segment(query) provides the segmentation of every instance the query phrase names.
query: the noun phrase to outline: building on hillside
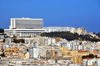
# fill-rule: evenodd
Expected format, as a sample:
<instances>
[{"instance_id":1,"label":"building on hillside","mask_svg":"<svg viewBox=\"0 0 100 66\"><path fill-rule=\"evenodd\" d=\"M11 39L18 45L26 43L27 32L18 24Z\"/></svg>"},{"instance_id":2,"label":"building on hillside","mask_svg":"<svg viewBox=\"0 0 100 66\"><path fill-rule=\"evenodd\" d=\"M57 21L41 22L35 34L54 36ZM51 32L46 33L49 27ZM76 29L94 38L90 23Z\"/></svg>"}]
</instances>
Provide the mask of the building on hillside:
<instances>
[{"instance_id":1,"label":"building on hillside","mask_svg":"<svg viewBox=\"0 0 100 66\"><path fill-rule=\"evenodd\" d=\"M13 35L20 37L29 37L34 36L32 37L37 36L46 31L46 29L42 29L43 27L43 19L37 19L23 18L11 18L11 24L9 29L4 29L4 33L11 37L15 36Z\"/></svg>"},{"instance_id":2,"label":"building on hillside","mask_svg":"<svg viewBox=\"0 0 100 66\"><path fill-rule=\"evenodd\" d=\"M0 37L1 39L6 37L4 36L7 34L0 33Z\"/></svg>"},{"instance_id":3,"label":"building on hillside","mask_svg":"<svg viewBox=\"0 0 100 66\"><path fill-rule=\"evenodd\" d=\"M86 58L82 60L82 66L100 66L100 59L98 58Z\"/></svg>"},{"instance_id":4,"label":"building on hillside","mask_svg":"<svg viewBox=\"0 0 100 66\"><path fill-rule=\"evenodd\" d=\"M71 60L75 61L73 62L77 64L82 64L82 57L80 56L74 56L74 58L73 56Z\"/></svg>"},{"instance_id":5,"label":"building on hillside","mask_svg":"<svg viewBox=\"0 0 100 66\"><path fill-rule=\"evenodd\" d=\"M9 48L9 45L3 45L3 50L6 51L7 51L7 48Z\"/></svg>"},{"instance_id":6,"label":"building on hillside","mask_svg":"<svg viewBox=\"0 0 100 66\"><path fill-rule=\"evenodd\" d=\"M74 33L78 31L74 28L69 31L72 33Z\"/></svg>"},{"instance_id":7,"label":"building on hillside","mask_svg":"<svg viewBox=\"0 0 100 66\"><path fill-rule=\"evenodd\" d=\"M44 39L44 44L47 45L55 44L56 42L57 41L53 38L48 38L48 37Z\"/></svg>"},{"instance_id":8,"label":"building on hillside","mask_svg":"<svg viewBox=\"0 0 100 66\"><path fill-rule=\"evenodd\" d=\"M73 27L42 27L47 30L45 31L48 32L57 32L66 31L70 31L70 30L75 28Z\"/></svg>"},{"instance_id":9,"label":"building on hillside","mask_svg":"<svg viewBox=\"0 0 100 66\"><path fill-rule=\"evenodd\" d=\"M83 56L86 55L84 56L89 55L89 51L85 50L81 50L77 51L79 50L74 51L76 50L73 51L69 50L65 47L59 47L62 51L62 56L67 57L79 56Z\"/></svg>"},{"instance_id":10,"label":"building on hillside","mask_svg":"<svg viewBox=\"0 0 100 66\"><path fill-rule=\"evenodd\" d=\"M32 37L33 36L34 37L40 35L41 33L45 32L45 29L5 29L4 31L6 35L7 35L11 37L16 36L22 38L28 37Z\"/></svg>"},{"instance_id":11,"label":"building on hillside","mask_svg":"<svg viewBox=\"0 0 100 66\"><path fill-rule=\"evenodd\" d=\"M2 54L3 50L3 48L1 44L0 46L0 54Z\"/></svg>"},{"instance_id":12,"label":"building on hillside","mask_svg":"<svg viewBox=\"0 0 100 66\"><path fill-rule=\"evenodd\" d=\"M21 39L25 39L25 44L33 44L33 42L40 43L37 45L43 45L44 43L44 37L34 37L30 38L23 38Z\"/></svg>"},{"instance_id":13,"label":"building on hillside","mask_svg":"<svg viewBox=\"0 0 100 66\"><path fill-rule=\"evenodd\" d=\"M62 38L55 38L56 43L63 40L62 39Z\"/></svg>"},{"instance_id":14,"label":"building on hillside","mask_svg":"<svg viewBox=\"0 0 100 66\"><path fill-rule=\"evenodd\" d=\"M26 52L25 57L27 59L29 59L29 52Z\"/></svg>"},{"instance_id":15,"label":"building on hillside","mask_svg":"<svg viewBox=\"0 0 100 66\"><path fill-rule=\"evenodd\" d=\"M29 47L29 57L30 59L37 58L38 58L38 48L36 47Z\"/></svg>"},{"instance_id":16,"label":"building on hillside","mask_svg":"<svg viewBox=\"0 0 100 66\"><path fill-rule=\"evenodd\" d=\"M78 27L77 32L79 35L81 34L83 34L87 33L87 29L85 28L79 28Z\"/></svg>"},{"instance_id":17,"label":"building on hillside","mask_svg":"<svg viewBox=\"0 0 100 66\"><path fill-rule=\"evenodd\" d=\"M9 45L11 48L11 39L9 38L5 38L5 45Z\"/></svg>"},{"instance_id":18,"label":"building on hillside","mask_svg":"<svg viewBox=\"0 0 100 66\"><path fill-rule=\"evenodd\" d=\"M48 51L46 51L46 60L52 59L57 60L61 60L62 58L62 53L61 49L51 49Z\"/></svg>"},{"instance_id":19,"label":"building on hillside","mask_svg":"<svg viewBox=\"0 0 100 66\"><path fill-rule=\"evenodd\" d=\"M70 30L71 33L78 33L79 35L82 34L86 34L87 33L87 29L85 28L79 28L75 29L76 28Z\"/></svg>"},{"instance_id":20,"label":"building on hillside","mask_svg":"<svg viewBox=\"0 0 100 66\"><path fill-rule=\"evenodd\" d=\"M11 22L10 29L39 29L43 28L43 19L38 19L24 18L11 18L10 20Z\"/></svg>"}]
</instances>

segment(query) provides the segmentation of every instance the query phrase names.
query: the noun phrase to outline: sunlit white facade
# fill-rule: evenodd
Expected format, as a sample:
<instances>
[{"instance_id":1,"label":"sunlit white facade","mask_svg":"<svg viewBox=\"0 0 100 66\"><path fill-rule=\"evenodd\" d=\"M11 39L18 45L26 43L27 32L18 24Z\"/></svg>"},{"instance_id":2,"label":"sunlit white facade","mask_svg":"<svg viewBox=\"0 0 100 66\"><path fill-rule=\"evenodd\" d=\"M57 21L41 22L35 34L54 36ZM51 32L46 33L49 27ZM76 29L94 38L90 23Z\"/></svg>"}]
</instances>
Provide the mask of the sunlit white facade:
<instances>
[{"instance_id":1,"label":"sunlit white facade","mask_svg":"<svg viewBox=\"0 0 100 66\"><path fill-rule=\"evenodd\" d=\"M46 29L47 32L57 32L66 31L70 31L70 30L75 28L73 27L44 27L42 28Z\"/></svg>"},{"instance_id":2,"label":"sunlit white facade","mask_svg":"<svg viewBox=\"0 0 100 66\"><path fill-rule=\"evenodd\" d=\"M14 35L20 37L28 37L38 35L46 31L46 29L5 29L4 31L6 35L13 37Z\"/></svg>"},{"instance_id":3,"label":"sunlit white facade","mask_svg":"<svg viewBox=\"0 0 100 66\"><path fill-rule=\"evenodd\" d=\"M15 35L15 36L20 37L26 37L35 36L40 34L46 31L46 29L42 29L43 27L43 19L38 19L24 18L11 18L10 21L11 19L11 24L9 29L4 29L4 33L9 36L12 37Z\"/></svg>"},{"instance_id":4,"label":"sunlit white facade","mask_svg":"<svg viewBox=\"0 0 100 66\"><path fill-rule=\"evenodd\" d=\"M11 18L10 20L11 22L10 29L39 29L43 28L43 19L38 19L24 18Z\"/></svg>"},{"instance_id":5,"label":"sunlit white facade","mask_svg":"<svg viewBox=\"0 0 100 66\"><path fill-rule=\"evenodd\" d=\"M29 57L30 59L34 58L38 58L38 48L36 47L29 47Z\"/></svg>"}]
</instances>

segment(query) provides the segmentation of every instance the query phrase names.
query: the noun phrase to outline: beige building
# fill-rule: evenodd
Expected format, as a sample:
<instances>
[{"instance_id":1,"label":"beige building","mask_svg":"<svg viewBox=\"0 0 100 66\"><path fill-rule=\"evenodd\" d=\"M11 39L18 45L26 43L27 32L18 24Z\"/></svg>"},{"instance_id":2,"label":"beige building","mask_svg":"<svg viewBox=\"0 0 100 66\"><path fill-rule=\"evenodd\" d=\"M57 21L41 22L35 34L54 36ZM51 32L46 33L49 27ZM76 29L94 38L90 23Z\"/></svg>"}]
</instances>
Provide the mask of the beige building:
<instances>
[{"instance_id":1,"label":"beige building","mask_svg":"<svg viewBox=\"0 0 100 66\"><path fill-rule=\"evenodd\" d=\"M69 31L72 33L74 33L78 31L74 28Z\"/></svg>"},{"instance_id":2,"label":"beige building","mask_svg":"<svg viewBox=\"0 0 100 66\"><path fill-rule=\"evenodd\" d=\"M25 58L28 59L29 59L29 53L28 51L25 55Z\"/></svg>"},{"instance_id":3,"label":"beige building","mask_svg":"<svg viewBox=\"0 0 100 66\"><path fill-rule=\"evenodd\" d=\"M73 58L71 60L75 61L73 62L77 64L82 64L82 57L80 56L74 57L76 56L72 57Z\"/></svg>"},{"instance_id":4,"label":"beige building","mask_svg":"<svg viewBox=\"0 0 100 66\"><path fill-rule=\"evenodd\" d=\"M61 60L62 58L62 50L60 49L52 49L46 52L46 60L52 59L55 60Z\"/></svg>"},{"instance_id":5,"label":"beige building","mask_svg":"<svg viewBox=\"0 0 100 66\"><path fill-rule=\"evenodd\" d=\"M87 33L87 29L85 28L79 28L78 27L77 32L79 35L82 34Z\"/></svg>"},{"instance_id":6,"label":"beige building","mask_svg":"<svg viewBox=\"0 0 100 66\"><path fill-rule=\"evenodd\" d=\"M87 33L87 29L82 27L83 28L71 29L71 31L69 32L74 33L78 33L80 36L80 34L84 34Z\"/></svg>"},{"instance_id":7,"label":"beige building","mask_svg":"<svg viewBox=\"0 0 100 66\"><path fill-rule=\"evenodd\" d=\"M28 44L32 44L33 41L37 41L40 42L41 45L45 44L44 43L44 37L33 37L29 38L22 38L20 39L25 39L25 43Z\"/></svg>"}]
</instances>

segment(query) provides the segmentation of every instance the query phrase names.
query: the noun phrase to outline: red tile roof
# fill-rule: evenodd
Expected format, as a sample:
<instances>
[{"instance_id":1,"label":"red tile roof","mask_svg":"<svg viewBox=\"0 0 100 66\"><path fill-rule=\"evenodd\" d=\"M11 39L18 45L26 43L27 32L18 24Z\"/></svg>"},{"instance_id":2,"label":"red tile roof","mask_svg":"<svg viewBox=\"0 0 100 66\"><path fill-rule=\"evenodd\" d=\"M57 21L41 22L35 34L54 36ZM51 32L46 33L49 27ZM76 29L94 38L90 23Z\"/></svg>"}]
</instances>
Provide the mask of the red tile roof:
<instances>
[{"instance_id":1,"label":"red tile roof","mask_svg":"<svg viewBox=\"0 0 100 66\"><path fill-rule=\"evenodd\" d=\"M46 64L43 62L37 62L37 64Z\"/></svg>"},{"instance_id":2,"label":"red tile roof","mask_svg":"<svg viewBox=\"0 0 100 66\"><path fill-rule=\"evenodd\" d=\"M50 64L50 62L47 62L47 64Z\"/></svg>"},{"instance_id":3,"label":"red tile roof","mask_svg":"<svg viewBox=\"0 0 100 66\"><path fill-rule=\"evenodd\" d=\"M28 63L26 62L21 62L24 63Z\"/></svg>"},{"instance_id":4,"label":"red tile roof","mask_svg":"<svg viewBox=\"0 0 100 66\"><path fill-rule=\"evenodd\" d=\"M65 65L61 63L60 63L59 65Z\"/></svg>"},{"instance_id":5,"label":"red tile roof","mask_svg":"<svg viewBox=\"0 0 100 66\"><path fill-rule=\"evenodd\" d=\"M92 58L84 58L81 60L86 59L94 59Z\"/></svg>"},{"instance_id":6,"label":"red tile roof","mask_svg":"<svg viewBox=\"0 0 100 66\"><path fill-rule=\"evenodd\" d=\"M32 63L36 63L34 62L29 62Z\"/></svg>"},{"instance_id":7,"label":"red tile roof","mask_svg":"<svg viewBox=\"0 0 100 66\"><path fill-rule=\"evenodd\" d=\"M80 50L77 52L89 52L86 50Z\"/></svg>"},{"instance_id":8,"label":"red tile roof","mask_svg":"<svg viewBox=\"0 0 100 66\"><path fill-rule=\"evenodd\" d=\"M16 48L18 47L13 47Z\"/></svg>"}]
</instances>

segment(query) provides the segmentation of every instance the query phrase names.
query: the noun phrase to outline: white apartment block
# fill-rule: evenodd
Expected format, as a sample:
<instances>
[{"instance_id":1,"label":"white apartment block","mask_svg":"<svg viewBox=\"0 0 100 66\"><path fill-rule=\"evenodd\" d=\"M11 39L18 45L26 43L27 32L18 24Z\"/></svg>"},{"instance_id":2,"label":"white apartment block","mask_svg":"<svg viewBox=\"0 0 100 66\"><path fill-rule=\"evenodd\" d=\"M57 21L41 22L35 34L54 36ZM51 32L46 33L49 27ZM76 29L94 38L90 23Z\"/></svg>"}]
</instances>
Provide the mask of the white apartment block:
<instances>
[{"instance_id":1,"label":"white apartment block","mask_svg":"<svg viewBox=\"0 0 100 66\"><path fill-rule=\"evenodd\" d=\"M0 37L1 39L5 37L5 35L6 34L0 33Z\"/></svg>"},{"instance_id":2,"label":"white apartment block","mask_svg":"<svg viewBox=\"0 0 100 66\"><path fill-rule=\"evenodd\" d=\"M70 31L72 29L76 29L73 27L42 27L47 30L45 31L48 32L57 32L66 31Z\"/></svg>"},{"instance_id":3,"label":"white apartment block","mask_svg":"<svg viewBox=\"0 0 100 66\"><path fill-rule=\"evenodd\" d=\"M41 34L42 33L46 31L46 29L42 29L43 27L43 19L37 19L23 18L11 18L10 21L11 19L11 24L9 29L4 29L4 33L9 36L11 36L11 37L15 35L15 36L22 37L28 37Z\"/></svg>"},{"instance_id":4,"label":"white apartment block","mask_svg":"<svg viewBox=\"0 0 100 66\"><path fill-rule=\"evenodd\" d=\"M6 35L13 37L14 35L20 37L29 37L33 36L38 35L46 31L46 29L5 29L4 32Z\"/></svg>"},{"instance_id":5,"label":"white apartment block","mask_svg":"<svg viewBox=\"0 0 100 66\"><path fill-rule=\"evenodd\" d=\"M37 58L38 58L38 48L36 47L29 47L29 57L30 59Z\"/></svg>"}]
</instances>

